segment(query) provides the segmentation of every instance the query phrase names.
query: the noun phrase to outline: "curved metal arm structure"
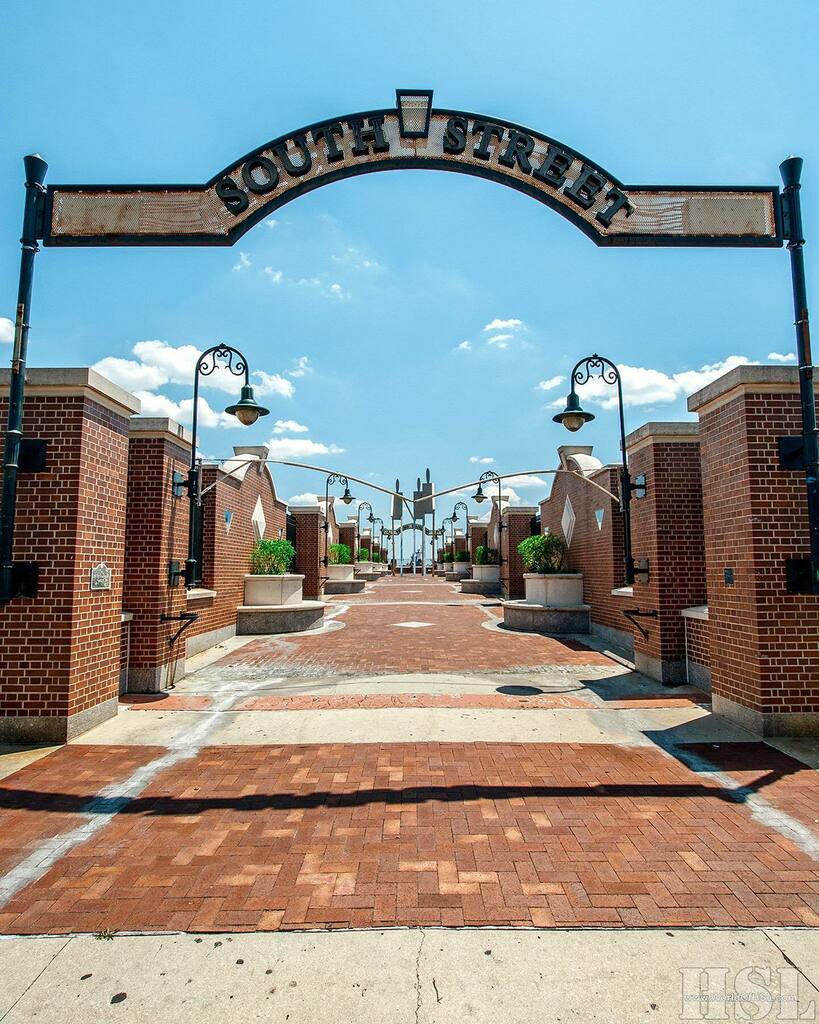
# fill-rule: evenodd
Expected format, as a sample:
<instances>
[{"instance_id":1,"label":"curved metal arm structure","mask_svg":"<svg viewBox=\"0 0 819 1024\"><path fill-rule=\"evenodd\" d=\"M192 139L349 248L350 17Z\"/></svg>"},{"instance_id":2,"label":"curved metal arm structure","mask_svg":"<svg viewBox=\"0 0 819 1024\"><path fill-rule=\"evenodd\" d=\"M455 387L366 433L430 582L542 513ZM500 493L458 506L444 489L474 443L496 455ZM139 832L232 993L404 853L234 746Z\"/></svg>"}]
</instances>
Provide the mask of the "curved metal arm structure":
<instances>
[{"instance_id":1,"label":"curved metal arm structure","mask_svg":"<svg viewBox=\"0 0 819 1024\"><path fill-rule=\"evenodd\" d=\"M349 482L347 477L336 473L331 473L326 477L325 495L324 518L323 531L324 529L324 551L323 564L326 570L329 564L329 489L332 484L337 483L342 483L346 489L349 489Z\"/></svg>"},{"instance_id":2,"label":"curved metal arm structure","mask_svg":"<svg viewBox=\"0 0 819 1024\"><path fill-rule=\"evenodd\" d=\"M465 542L467 553L469 550L469 520L468 507L464 501L458 501L453 508L453 519L455 519L457 515L458 509L463 509L465 521L464 534ZM453 553L454 551L454 529L453 531Z\"/></svg>"},{"instance_id":3,"label":"curved metal arm structure","mask_svg":"<svg viewBox=\"0 0 819 1024\"><path fill-rule=\"evenodd\" d=\"M361 501L359 504L356 517L356 551L354 554L354 562L358 557L358 552L361 546L361 514L362 508L367 508L369 511L369 521L372 521L373 511L371 504L365 501Z\"/></svg>"}]
</instances>

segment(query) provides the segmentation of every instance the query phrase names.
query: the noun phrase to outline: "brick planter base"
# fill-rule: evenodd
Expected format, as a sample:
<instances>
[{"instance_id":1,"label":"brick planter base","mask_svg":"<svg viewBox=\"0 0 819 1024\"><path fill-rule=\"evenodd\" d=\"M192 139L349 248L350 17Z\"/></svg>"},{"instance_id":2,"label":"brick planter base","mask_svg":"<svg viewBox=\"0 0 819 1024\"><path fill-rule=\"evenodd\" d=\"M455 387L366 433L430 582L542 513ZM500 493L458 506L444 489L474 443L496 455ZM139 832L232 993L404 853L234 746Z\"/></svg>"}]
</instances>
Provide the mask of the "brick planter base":
<instances>
[{"instance_id":1,"label":"brick planter base","mask_svg":"<svg viewBox=\"0 0 819 1024\"><path fill-rule=\"evenodd\" d=\"M553 607L531 604L524 601L504 601L503 606L505 627L513 630L549 634L585 634L590 632L590 606L586 605L571 607Z\"/></svg>"},{"instance_id":2,"label":"brick planter base","mask_svg":"<svg viewBox=\"0 0 819 1024\"><path fill-rule=\"evenodd\" d=\"M501 594L501 586L500 581L482 580L474 580L469 579L461 581L461 592L465 594L476 594L490 596L496 596Z\"/></svg>"},{"instance_id":3,"label":"brick planter base","mask_svg":"<svg viewBox=\"0 0 819 1024\"><path fill-rule=\"evenodd\" d=\"M365 580L360 578L348 580L327 580L324 586L324 592L327 595L340 594L352 594L364 592L365 586Z\"/></svg>"},{"instance_id":4,"label":"brick planter base","mask_svg":"<svg viewBox=\"0 0 819 1024\"><path fill-rule=\"evenodd\" d=\"M307 630L322 624L326 605L319 601L304 601L299 604L293 604L262 606L240 606L237 610L237 635L263 635L298 632Z\"/></svg>"}]
</instances>

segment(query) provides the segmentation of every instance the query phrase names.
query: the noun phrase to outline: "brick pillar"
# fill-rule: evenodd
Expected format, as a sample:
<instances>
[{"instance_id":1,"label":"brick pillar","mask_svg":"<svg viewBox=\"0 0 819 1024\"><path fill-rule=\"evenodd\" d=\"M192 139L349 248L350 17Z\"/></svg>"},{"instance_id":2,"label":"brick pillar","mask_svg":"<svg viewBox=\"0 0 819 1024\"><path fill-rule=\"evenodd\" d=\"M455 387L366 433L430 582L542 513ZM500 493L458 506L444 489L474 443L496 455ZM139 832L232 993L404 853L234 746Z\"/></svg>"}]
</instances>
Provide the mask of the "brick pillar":
<instances>
[{"instance_id":1,"label":"brick pillar","mask_svg":"<svg viewBox=\"0 0 819 1024\"><path fill-rule=\"evenodd\" d=\"M177 499L172 495L173 472L187 474L191 449L189 432L172 420L163 418L133 417L130 422L125 567L123 606L132 615L127 686L130 692L158 692L166 689L183 670L185 657L185 633L175 646L168 643L181 623L159 621L163 614L174 616L186 611L187 593L182 579L173 588L169 581L169 562L176 559L183 569L187 553L188 502L186 493Z\"/></svg>"},{"instance_id":2,"label":"brick pillar","mask_svg":"<svg viewBox=\"0 0 819 1024\"><path fill-rule=\"evenodd\" d=\"M350 550L355 561L356 549L355 523L343 523L339 525L339 543L346 544Z\"/></svg>"},{"instance_id":3,"label":"brick pillar","mask_svg":"<svg viewBox=\"0 0 819 1024\"><path fill-rule=\"evenodd\" d=\"M296 506L289 509L296 522L296 558L292 571L304 575L303 596L305 600L317 600L321 598L322 590L321 579L324 574L322 562L324 551L323 511L318 507L305 506L301 507Z\"/></svg>"},{"instance_id":4,"label":"brick pillar","mask_svg":"<svg viewBox=\"0 0 819 1024\"><path fill-rule=\"evenodd\" d=\"M525 571L522 560L517 551L518 544L531 534L532 517L538 512L535 507L511 507L505 506L501 516L501 549L503 561L501 568L501 587L505 599L510 600L525 597L525 591L523 575Z\"/></svg>"},{"instance_id":5,"label":"brick pillar","mask_svg":"<svg viewBox=\"0 0 819 1024\"><path fill-rule=\"evenodd\" d=\"M454 547L455 553L462 552L467 550L467 544L466 539L463 534L457 533L455 537L455 543Z\"/></svg>"},{"instance_id":6,"label":"brick pillar","mask_svg":"<svg viewBox=\"0 0 819 1024\"><path fill-rule=\"evenodd\" d=\"M630 434L626 440L631 480L644 474L647 484L645 498L631 498L633 557L649 561L648 581L637 580L634 585L634 607L641 611L657 611L656 618L640 617L636 620L648 634L645 638L638 629L634 629L634 656L636 668L648 676L667 683L685 682L685 633L682 609L704 604L706 595L699 438L697 424L688 422L649 422Z\"/></svg>"},{"instance_id":7,"label":"brick pillar","mask_svg":"<svg viewBox=\"0 0 819 1024\"><path fill-rule=\"evenodd\" d=\"M779 469L778 437L799 435L802 423L796 368L741 365L689 398L689 410L699 413L700 427L711 668L714 710L763 735L819 734L819 597L787 593L785 559L808 557L809 541L803 472Z\"/></svg>"},{"instance_id":8,"label":"brick pillar","mask_svg":"<svg viewBox=\"0 0 819 1024\"><path fill-rule=\"evenodd\" d=\"M476 551L479 546L489 547L487 536L487 525L470 524L470 549L472 560L474 561Z\"/></svg>"},{"instance_id":9,"label":"brick pillar","mask_svg":"<svg viewBox=\"0 0 819 1024\"><path fill-rule=\"evenodd\" d=\"M14 559L40 563L39 595L32 599L16 599L0 609L0 739L21 742L64 742L116 714L119 684L129 416L140 409L138 400L88 368L28 369L23 427L24 436L48 441L46 471L19 475ZM110 571L110 586L91 590L91 571L103 563ZM6 419L9 371L0 371L0 418Z\"/></svg>"}]
</instances>

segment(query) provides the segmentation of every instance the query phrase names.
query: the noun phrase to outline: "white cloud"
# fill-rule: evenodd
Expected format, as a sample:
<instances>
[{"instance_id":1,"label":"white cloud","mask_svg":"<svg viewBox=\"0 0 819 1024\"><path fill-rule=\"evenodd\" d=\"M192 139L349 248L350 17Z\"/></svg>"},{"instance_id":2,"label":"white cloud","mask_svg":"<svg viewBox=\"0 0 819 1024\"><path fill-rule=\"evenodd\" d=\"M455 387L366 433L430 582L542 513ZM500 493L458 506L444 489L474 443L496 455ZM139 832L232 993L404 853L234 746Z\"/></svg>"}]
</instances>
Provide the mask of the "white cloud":
<instances>
[{"instance_id":1,"label":"white cloud","mask_svg":"<svg viewBox=\"0 0 819 1024\"><path fill-rule=\"evenodd\" d=\"M303 277L294 281L294 285L301 287L317 287L322 283L320 278L316 277L307 278Z\"/></svg>"},{"instance_id":2,"label":"white cloud","mask_svg":"<svg viewBox=\"0 0 819 1024\"><path fill-rule=\"evenodd\" d=\"M343 453L344 449L334 444L329 445L302 438L280 438L274 437L269 440L268 445L271 457L281 459L298 459L318 455L339 454Z\"/></svg>"},{"instance_id":3,"label":"white cloud","mask_svg":"<svg viewBox=\"0 0 819 1024\"><path fill-rule=\"evenodd\" d=\"M350 292L343 288L342 285L336 282L337 283L331 283L324 293L329 297L335 298L343 301L350 298Z\"/></svg>"},{"instance_id":4,"label":"white cloud","mask_svg":"<svg viewBox=\"0 0 819 1024\"><path fill-rule=\"evenodd\" d=\"M524 489L533 487L542 488L548 487L548 483L542 478L536 475L528 474L521 474L516 476L507 478L502 482L505 489L507 484L516 486Z\"/></svg>"},{"instance_id":5,"label":"white cloud","mask_svg":"<svg viewBox=\"0 0 819 1024\"><path fill-rule=\"evenodd\" d=\"M775 352L770 352L767 358L772 362L784 364L794 364L798 361L794 352L784 354Z\"/></svg>"},{"instance_id":6,"label":"white cloud","mask_svg":"<svg viewBox=\"0 0 819 1024\"><path fill-rule=\"evenodd\" d=\"M266 226L270 229L274 229L280 222L274 218L270 218L265 221Z\"/></svg>"},{"instance_id":7,"label":"white cloud","mask_svg":"<svg viewBox=\"0 0 819 1024\"><path fill-rule=\"evenodd\" d=\"M516 330L521 328L525 325L522 320L516 318L506 319L500 319L496 318L482 328L484 332L489 332L509 330Z\"/></svg>"},{"instance_id":8,"label":"white cloud","mask_svg":"<svg viewBox=\"0 0 819 1024\"><path fill-rule=\"evenodd\" d=\"M313 505L318 504L319 499L317 494L310 492L306 492L292 496L288 500L288 505Z\"/></svg>"},{"instance_id":9,"label":"white cloud","mask_svg":"<svg viewBox=\"0 0 819 1024\"><path fill-rule=\"evenodd\" d=\"M294 370L288 371L288 376L295 378L303 377L313 372L313 369L310 363L309 357L305 356L301 356L294 360L295 364Z\"/></svg>"},{"instance_id":10,"label":"white cloud","mask_svg":"<svg viewBox=\"0 0 819 1024\"><path fill-rule=\"evenodd\" d=\"M281 284L284 278L282 270L274 270L272 266L265 266L263 273L275 284Z\"/></svg>"},{"instance_id":11,"label":"white cloud","mask_svg":"<svg viewBox=\"0 0 819 1024\"><path fill-rule=\"evenodd\" d=\"M240 271L248 268L252 265L252 261L247 253L240 250L238 262L233 267L233 271Z\"/></svg>"},{"instance_id":12,"label":"white cloud","mask_svg":"<svg viewBox=\"0 0 819 1024\"><path fill-rule=\"evenodd\" d=\"M155 368L165 374L165 382L192 387L196 366L201 353L200 349L193 345L173 346L161 340L145 340L136 343L131 350L143 365ZM219 389L233 395L239 393L242 382L241 378L233 374L220 364L213 373L200 378L200 386Z\"/></svg>"},{"instance_id":13,"label":"white cloud","mask_svg":"<svg viewBox=\"0 0 819 1024\"><path fill-rule=\"evenodd\" d=\"M295 391L294 385L284 377L278 374L269 374L263 371L255 371L251 374L255 381L254 385L255 391L258 396L262 396L270 394L275 394L285 398L291 398Z\"/></svg>"},{"instance_id":14,"label":"white cloud","mask_svg":"<svg viewBox=\"0 0 819 1024\"><path fill-rule=\"evenodd\" d=\"M382 269L378 262L369 258L362 256L359 249L347 246L341 254L331 256L332 261L355 269L364 270L378 270Z\"/></svg>"},{"instance_id":15,"label":"white cloud","mask_svg":"<svg viewBox=\"0 0 819 1024\"><path fill-rule=\"evenodd\" d=\"M745 355L731 355L717 363L704 365L697 370L682 371L672 374L650 368L635 367L624 364L619 365L622 382L624 405L629 406L639 406L669 403L685 397L697 391L737 366L750 364L750 360ZM603 382L600 378L593 378L578 390L582 402L586 401L600 405L604 410L617 408L617 389ZM564 399L557 399L549 405L553 408L564 408Z\"/></svg>"},{"instance_id":16,"label":"white cloud","mask_svg":"<svg viewBox=\"0 0 819 1024\"><path fill-rule=\"evenodd\" d=\"M504 498L508 498L509 505L522 505L522 499L518 493L511 487L506 485L506 481L504 481L502 493Z\"/></svg>"},{"instance_id":17,"label":"white cloud","mask_svg":"<svg viewBox=\"0 0 819 1024\"><path fill-rule=\"evenodd\" d=\"M0 317L0 343L10 343L13 341L14 333L14 324L11 319L4 317Z\"/></svg>"},{"instance_id":18,"label":"white cloud","mask_svg":"<svg viewBox=\"0 0 819 1024\"><path fill-rule=\"evenodd\" d=\"M294 433L299 433L308 432L309 428L305 425L299 423L293 420L283 420L279 419L274 422L273 434Z\"/></svg>"},{"instance_id":19,"label":"white cloud","mask_svg":"<svg viewBox=\"0 0 819 1024\"><path fill-rule=\"evenodd\" d=\"M566 376L558 375L539 382L536 387L540 390L545 391L552 390L565 382Z\"/></svg>"},{"instance_id":20,"label":"white cloud","mask_svg":"<svg viewBox=\"0 0 819 1024\"><path fill-rule=\"evenodd\" d=\"M160 368L132 360L109 356L93 364L92 369L116 384L130 391L139 390L154 390L168 382L167 374Z\"/></svg>"},{"instance_id":21,"label":"white cloud","mask_svg":"<svg viewBox=\"0 0 819 1024\"><path fill-rule=\"evenodd\" d=\"M479 456L471 456L468 461L473 464L490 464L495 462L494 457Z\"/></svg>"},{"instance_id":22,"label":"white cloud","mask_svg":"<svg viewBox=\"0 0 819 1024\"><path fill-rule=\"evenodd\" d=\"M472 348L471 342L467 340L463 340L455 347L455 351L470 351Z\"/></svg>"},{"instance_id":23,"label":"white cloud","mask_svg":"<svg viewBox=\"0 0 819 1024\"><path fill-rule=\"evenodd\" d=\"M509 342L513 337L513 335L508 333L503 333L492 336L488 340L488 344L491 346L495 346L501 349L505 349L509 347Z\"/></svg>"},{"instance_id":24,"label":"white cloud","mask_svg":"<svg viewBox=\"0 0 819 1024\"><path fill-rule=\"evenodd\" d=\"M193 399L185 399L178 403L161 394L155 394L148 391L137 390L134 393L141 403L141 416L168 417L188 426L192 421ZM214 428L235 429L240 425L234 416L212 409L205 399L200 396L198 408L200 426L204 428Z\"/></svg>"}]
</instances>

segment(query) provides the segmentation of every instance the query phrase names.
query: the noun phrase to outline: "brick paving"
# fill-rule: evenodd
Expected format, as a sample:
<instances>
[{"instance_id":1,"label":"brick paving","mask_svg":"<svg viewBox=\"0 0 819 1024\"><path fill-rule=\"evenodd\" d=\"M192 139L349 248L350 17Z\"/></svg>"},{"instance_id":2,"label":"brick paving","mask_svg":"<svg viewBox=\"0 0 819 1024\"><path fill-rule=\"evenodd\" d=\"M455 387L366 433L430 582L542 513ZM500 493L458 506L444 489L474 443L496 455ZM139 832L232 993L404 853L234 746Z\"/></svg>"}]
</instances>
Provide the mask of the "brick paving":
<instances>
[{"instance_id":1,"label":"brick paving","mask_svg":"<svg viewBox=\"0 0 819 1024\"><path fill-rule=\"evenodd\" d=\"M83 820L77 811L104 787L128 777L137 768L153 759L161 749L156 747L98 747L68 746L61 749L4 779L0 787L0 871L5 872L22 860L43 841L76 827Z\"/></svg>"},{"instance_id":2,"label":"brick paving","mask_svg":"<svg viewBox=\"0 0 819 1024\"><path fill-rule=\"evenodd\" d=\"M324 696L301 695L248 697L236 706L237 711L259 710L292 711L354 709L371 710L397 708L499 709L512 710L523 710L588 709L596 706L587 700L570 694L548 694L528 696L515 696L500 694L443 694L382 693L378 694L343 694Z\"/></svg>"},{"instance_id":3,"label":"brick paving","mask_svg":"<svg viewBox=\"0 0 819 1024\"><path fill-rule=\"evenodd\" d=\"M819 925L819 866L780 833L760 824L716 785L655 749L573 744L392 744L212 747L170 768L96 836L72 852L0 910L0 931L12 933L166 929L217 931L415 925L641 926L728 925ZM65 779L59 755L40 762L39 778ZM87 757L104 759L111 751L88 747ZM18 786L33 780L26 768L16 776ZM53 787L41 801L46 807L53 802Z\"/></svg>"},{"instance_id":4,"label":"brick paving","mask_svg":"<svg viewBox=\"0 0 819 1024\"><path fill-rule=\"evenodd\" d=\"M466 606L454 607L441 604L405 609L390 605L351 606L342 618L346 628L334 632L302 637L293 633L282 639L260 638L232 652L202 672L206 675L233 668L269 670L272 675L287 670L302 674L394 673L480 671L527 671L547 665L575 666L580 665L612 666L611 660L578 642L530 634L508 634L482 628L486 618L481 609ZM408 621L431 623L423 628L406 629L399 624Z\"/></svg>"}]
</instances>

